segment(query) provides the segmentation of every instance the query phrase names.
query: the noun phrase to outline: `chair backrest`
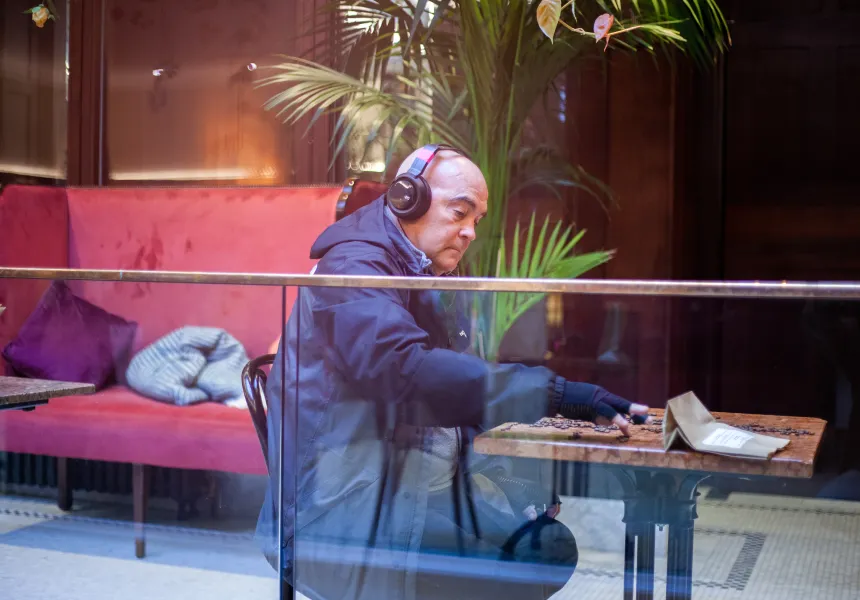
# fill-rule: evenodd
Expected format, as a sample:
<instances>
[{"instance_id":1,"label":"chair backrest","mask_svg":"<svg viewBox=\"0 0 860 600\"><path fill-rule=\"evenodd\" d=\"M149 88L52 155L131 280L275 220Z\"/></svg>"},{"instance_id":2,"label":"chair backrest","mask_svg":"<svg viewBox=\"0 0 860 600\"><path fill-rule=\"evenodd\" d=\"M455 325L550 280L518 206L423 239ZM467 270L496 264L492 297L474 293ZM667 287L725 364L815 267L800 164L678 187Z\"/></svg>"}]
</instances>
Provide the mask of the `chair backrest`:
<instances>
[{"instance_id":1,"label":"chair backrest","mask_svg":"<svg viewBox=\"0 0 860 600\"><path fill-rule=\"evenodd\" d=\"M275 354L266 354L251 360L247 363L242 372L242 385L245 398L259 441L268 471L269 469L268 435L266 411L267 403L265 396L265 389L267 381L267 374L263 367L273 365Z\"/></svg>"},{"instance_id":2,"label":"chair backrest","mask_svg":"<svg viewBox=\"0 0 860 600\"><path fill-rule=\"evenodd\" d=\"M347 180L343 188L337 204L336 213L336 220L339 220L363 207L385 193L389 185L383 183L352 178Z\"/></svg>"}]
</instances>

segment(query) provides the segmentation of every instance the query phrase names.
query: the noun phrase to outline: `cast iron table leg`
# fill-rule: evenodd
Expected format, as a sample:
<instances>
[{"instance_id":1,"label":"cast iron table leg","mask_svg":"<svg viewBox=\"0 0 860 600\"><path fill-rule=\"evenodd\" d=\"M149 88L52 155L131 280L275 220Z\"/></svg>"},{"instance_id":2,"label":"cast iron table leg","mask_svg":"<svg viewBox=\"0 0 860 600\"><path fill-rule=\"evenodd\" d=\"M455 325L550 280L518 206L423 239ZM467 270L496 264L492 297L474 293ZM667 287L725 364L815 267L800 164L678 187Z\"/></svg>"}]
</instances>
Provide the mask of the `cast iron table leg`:
<instances>
[{"instance_id":1,"label":"cast iron table leg","mask_svg":"<svg viewBox=\"0 0 860 600\"><path fill-rule=\"evenodd\" d=\"M692 565L693 543L693 528L684 526L680 524L669 525L668 545L667 586L667 600L686 600L692 598Z\"/></svg>"},{"instance_id":2,"label":"cast iron table leg","mask_svg":"<svg viewBox=\"0 0 860 600\"><path fill-rule=\"evenodd\" d=\"M697 485L708 476L704 474L685 475L662 471L653 472L623 469L613 472L624 489L624 521L626 525L624 567L624 600L632 600L635 591L636 600L652 600L654 591L655 525L669 525L667 577L667 600L690 600L692 595L693 529L696 513ZM634 534L636 563L634 570Z\"/></svg>"},{"instance_id":3,"label":"cast iron table leg","mask_svg":"<svg viewBox=\"0 0 860 600\"><path fill-rule=\"evenodd\" d=\"M637 543L636 592L636 600L652 600L654 589L655 535L655 527L654 523L643 523L639 525L639 533Z\"/></svg>"},{"instance_id":4,"label":"cast iron table leg","mask_svg":"<svg viewBox=\"0 0 860 600\"><path fill-rule=\"evenodd\" d=\"M694 521L697 517L696 509L697 485L704 478L696 476L688 476L684 478L676 477L673 485L674 497L666 499L662 522L669 525L667 561L667 600L687 600L692 598L692 574L694 527Z\"/></svg>"},{"instance_id":5,"label":"cast iron table leg","mask_svg":"<svg viewBox=\"0 0 860 600\"><path fill-rule=\"evenodd\" d=\"M624 557L625 561L624 568L624 600L633 600L635 588L635 575L634 571L635 565L635 551L636 529L635 525L627 523L625 533L625 546Z\"/></svg>"}]
</instances>

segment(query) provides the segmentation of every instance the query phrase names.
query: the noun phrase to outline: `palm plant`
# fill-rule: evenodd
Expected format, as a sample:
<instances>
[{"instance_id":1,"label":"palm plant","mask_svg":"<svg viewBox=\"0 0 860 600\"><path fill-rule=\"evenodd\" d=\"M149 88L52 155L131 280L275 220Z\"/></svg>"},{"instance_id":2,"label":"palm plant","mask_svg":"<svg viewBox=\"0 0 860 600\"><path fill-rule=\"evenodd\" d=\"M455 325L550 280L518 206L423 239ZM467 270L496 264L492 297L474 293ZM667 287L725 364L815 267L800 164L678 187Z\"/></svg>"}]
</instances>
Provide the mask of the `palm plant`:
<instances>
[{"instance_id":1,"label":"palm plant","mask_svg":"<svg viewBox=\"0 0 860 600\"><path fill-rule=\"evenodd\" d=\"M515 192L540 186L562 200L564 189L578 188L600 200L611 195L604 185L577 166L569 164L558 149L543 139L533 145L525 133L536 108L555 90L554 82L574 60L605 51L610 44L615 51L684 51L701 64L710 63L728 44L727 24L714 0L572 0L563 5L559 0L356 0L334 2L324 9L339 25L340 36L336 45L329 40L311 49L316 60L291 55L269 68L274 73L259 80L259 85L280 87L265 106L291 125L307 117L311 125L323 115L336 114L334 157L341 153L356 128L365 126L369 109L376 115L369 124L368 144L386 131L390 137L385 156L386 166L402 144L411 148L434 140L464 149L482 170L489 188L489 215L479 223L478 240L471 246L466 259L469 275L488 277L575 277L610 259L611 252L576 254L575 247L582 235L556 225L547 238L548 221L536 232L534 217L522 237L518 224L511 249L505 244L509 199ZM493 359L505 330L541 297L498 294L486 355ZM317 34L331 25L324 22L309 32Z\"/></svg>"}]
</instances>

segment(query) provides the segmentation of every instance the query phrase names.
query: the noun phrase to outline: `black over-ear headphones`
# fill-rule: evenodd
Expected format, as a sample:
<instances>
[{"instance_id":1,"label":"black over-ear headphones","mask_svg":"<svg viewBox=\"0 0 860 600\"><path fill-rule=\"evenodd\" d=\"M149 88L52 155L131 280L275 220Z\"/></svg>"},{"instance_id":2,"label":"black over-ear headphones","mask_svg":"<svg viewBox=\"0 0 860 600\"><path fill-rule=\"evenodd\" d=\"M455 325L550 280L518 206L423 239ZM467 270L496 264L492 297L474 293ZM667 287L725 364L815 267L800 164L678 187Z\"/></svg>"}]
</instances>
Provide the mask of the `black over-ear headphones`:
<instances>
[{"instance_id":1,"label":"black over-ear headphones","mask_svg":"<svg viewBox=\"0 0 860 600\"><path fill-rule=\"evenodd\" d=\"M422 174L433 158L441 150L450 150L462 154L457 148L440 144L424 145L419 151L408 171L396 177L387 190L385 195L385 199L394 215L403 220L408 221L417 220L426 213L430 206L432 196L430 186L422 176Z\"/></svg>"}]
</instances>

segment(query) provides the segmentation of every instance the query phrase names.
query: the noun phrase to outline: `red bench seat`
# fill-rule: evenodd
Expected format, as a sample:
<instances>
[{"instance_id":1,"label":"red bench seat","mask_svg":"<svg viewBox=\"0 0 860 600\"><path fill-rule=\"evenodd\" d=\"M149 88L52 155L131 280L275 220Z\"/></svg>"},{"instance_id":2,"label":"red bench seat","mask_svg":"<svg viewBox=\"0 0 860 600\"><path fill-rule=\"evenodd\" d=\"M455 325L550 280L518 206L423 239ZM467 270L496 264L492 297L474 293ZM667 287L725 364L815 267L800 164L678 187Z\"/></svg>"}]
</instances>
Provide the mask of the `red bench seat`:
<instances>
[{"instance_id":1,"label":"red bench seat","mask_svg":"<svg viewBox=\"0 0 860 600\"><path fill-rule=\"evenodd\" d=\"M178 407L149 400L122 386L113 386L90 396L70 397L51 400L48 406L29 412L12 411L4 412L0 421L0 438L5 448L13 448L16 452L69 458L145 464L155 466L266 475L265 463L247 410L210 403L204 403L187 407Z\"/></svg>"},{"instance_id":2,"label":"red bench seat","mask_svg":"<svg viewBox=\"0 0 860 600\"><path fill-rule=\"evenodd\" d=\"M0 266L168 271L308 273L313 265L308 253L313 242L326 226L375 198L383 189L378 183L349 181L345 187L332 185L277 188L164 189L160 188L46 188L8 185L0 195ZM147 498L146 471L149 466L259 474L267 470L248 410L208 403L180 408L147 399L120 385L87 396L56 399L32 412L0 411L0 451L58 456L59 505L70 510L72 502L67 458L133 463L135 519L143 522ZM139 323L133 353L183 325L221 327L242 342L250 359L266 353L281 333L282 289L277 287L78 281L68 283L73 292L106 310ZM0 317L0 349L13 339L49 285L49 281L0 279L0 303L8 308ZM295 299L296 289L287 288L287 311ZM143 537L139 531L136 555L144 555Z\"/></svg>"}]
</instances>

